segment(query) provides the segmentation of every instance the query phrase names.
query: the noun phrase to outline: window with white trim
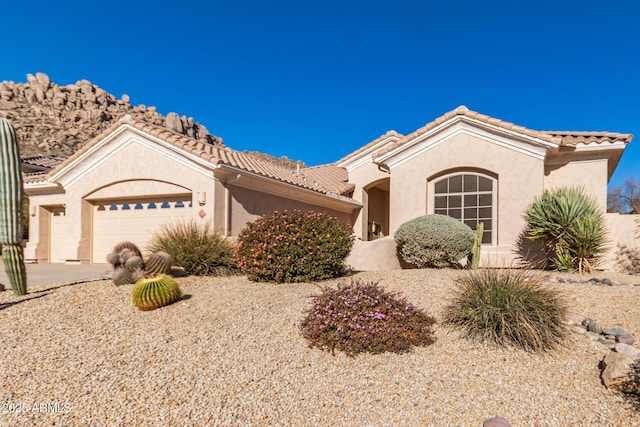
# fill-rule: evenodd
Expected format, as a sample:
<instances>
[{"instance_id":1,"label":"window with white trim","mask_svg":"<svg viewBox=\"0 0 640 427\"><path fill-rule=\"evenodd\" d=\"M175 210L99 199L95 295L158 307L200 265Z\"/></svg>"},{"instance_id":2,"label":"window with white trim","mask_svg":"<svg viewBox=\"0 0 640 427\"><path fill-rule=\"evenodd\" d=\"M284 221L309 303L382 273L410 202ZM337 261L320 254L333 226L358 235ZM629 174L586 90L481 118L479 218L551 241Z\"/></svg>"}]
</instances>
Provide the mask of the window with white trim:
<instances>
[{"instance_id":1,"label":"window with white trim","mask_svg":"<svg viewBox=\"0 0 640 427\"><path fill-rule=\"evenodd\" d=\"M491 244L495 225L493 205L494 182L492 178L480 174L468 173L461 173L442 178L434 183L434 213L450 216L463 222L474 230L480 222L484 223L484 231L481 243Z\"/></svg>"}]
</instances>

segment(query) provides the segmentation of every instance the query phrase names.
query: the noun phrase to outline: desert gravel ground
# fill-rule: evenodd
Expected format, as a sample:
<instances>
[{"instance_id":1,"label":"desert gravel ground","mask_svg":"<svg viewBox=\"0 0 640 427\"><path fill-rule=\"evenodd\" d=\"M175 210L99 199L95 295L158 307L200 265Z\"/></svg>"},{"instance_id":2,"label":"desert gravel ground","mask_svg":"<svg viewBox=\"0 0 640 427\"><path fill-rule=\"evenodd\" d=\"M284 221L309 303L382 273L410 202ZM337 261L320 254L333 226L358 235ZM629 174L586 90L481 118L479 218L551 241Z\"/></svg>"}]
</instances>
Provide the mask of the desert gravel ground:
<instances>
[{"instance_id":1,"label":"desert gravel ground","mask_svg":"<svg viewBox=\"0 0 640 427\"><path fill-rule=\"evenodd\" d=\"M150 312L139 312L130 302L131 286L115 287L109 280L69 285L52 285L29 289L28 295L18 298L8 291L0 293L0 396L2 400L1 426L206 426L210 425L357 426L480 426L485 419L497 415L508 419L513 426L640 426L640 411L600 384L598 363L609 350L581 335L569 335L563 348L542 355L471 343L440 323L435 325L436 344L404 354L363 355L353 358L309 348L297 329L310 294L320 291L316 284L255 284L242 277L177 279L187 297L172 305ZM597 273L629 286L594 286L582 283L552 285L569 295L574 313L595 319L607 327L618 323L635 336L640 338L640 292L640 277ZM355 277L380 282L387 290L398 292L438 319L461 272L452 270L405 270L401 271L359 273ZM322 283L323 287L350 280L344 278ZM552 273L558 277L590 278Z\"/></svg>"}]
</instances>

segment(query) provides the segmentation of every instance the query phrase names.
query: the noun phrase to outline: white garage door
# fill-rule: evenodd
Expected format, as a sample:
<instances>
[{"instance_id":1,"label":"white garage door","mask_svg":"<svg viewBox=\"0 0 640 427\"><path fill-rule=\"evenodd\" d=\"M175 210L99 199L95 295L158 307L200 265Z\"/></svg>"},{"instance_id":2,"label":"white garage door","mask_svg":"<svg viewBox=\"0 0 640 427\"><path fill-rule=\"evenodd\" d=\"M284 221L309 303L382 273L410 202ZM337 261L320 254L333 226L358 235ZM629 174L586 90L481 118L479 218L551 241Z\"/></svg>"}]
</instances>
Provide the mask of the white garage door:
<instances>
[{"instance_id":1,"label":"white garage door","mask_svg":"<svg viewBox=\"0 0 640 427\"><path fill-rule=\"evenodd\" d=\"M117 243L126 240L134 242L144 253L146 243L150 240L151 236L161 230L162 225L171 222L176 222L193 218L193 209L190 195L182 198L169 198L148 200L110 201L95 203L93 210L93 262L97 263L106 262L106 257Z\"/></svg>"},{"instance_id":2,"label":"white garage door","mask_svg":"<svg viewBox=\"0 0 640 427\"><path fill-rule=\"evenodd\" d=\"M61 207L55 207L49 208L50 216L50 229L49 258L51 263L65 263L65 258L63 251L64 243L66 235L65 228L65 221L66 219L64 207L60 206Z\"/></svg>"}]
</instances>

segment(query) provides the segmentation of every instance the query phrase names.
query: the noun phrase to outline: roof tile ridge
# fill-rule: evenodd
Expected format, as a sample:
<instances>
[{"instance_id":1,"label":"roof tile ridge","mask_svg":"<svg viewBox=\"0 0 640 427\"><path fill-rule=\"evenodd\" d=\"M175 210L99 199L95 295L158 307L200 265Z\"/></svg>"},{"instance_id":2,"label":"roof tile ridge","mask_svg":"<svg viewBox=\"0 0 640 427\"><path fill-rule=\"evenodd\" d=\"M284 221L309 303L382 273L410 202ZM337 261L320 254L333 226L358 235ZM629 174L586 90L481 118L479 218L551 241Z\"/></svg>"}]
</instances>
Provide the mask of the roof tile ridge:
<instances>
[{"instance_id":1,"label":"roof tile ridge","mask_svg":"<svg viewBox=\"0 0 640 427\"><path fill-rule=\"evenodd\" d=\"M355 150L338 160L333 163L338 164L348 160L353 157L364 152L365 151L383 140L392 136L396 137L400 139L404 137L404 135L392 129L387 131L373 140L367 143L363 146Z\"/></svg>"},{"instance_id":2,"label":"roof tile ridge","mask_svg":"<svg viewBox=\"0 0 640 427\"><path fill-rule=\"evenodd\" d=\"M608 131L579 131L561 130L555 131L557 130L543 130L542 133L552 134L573 135L598 136L623 136L630 135L632 134L618 132Z\"/></svg>"}]
</instances>

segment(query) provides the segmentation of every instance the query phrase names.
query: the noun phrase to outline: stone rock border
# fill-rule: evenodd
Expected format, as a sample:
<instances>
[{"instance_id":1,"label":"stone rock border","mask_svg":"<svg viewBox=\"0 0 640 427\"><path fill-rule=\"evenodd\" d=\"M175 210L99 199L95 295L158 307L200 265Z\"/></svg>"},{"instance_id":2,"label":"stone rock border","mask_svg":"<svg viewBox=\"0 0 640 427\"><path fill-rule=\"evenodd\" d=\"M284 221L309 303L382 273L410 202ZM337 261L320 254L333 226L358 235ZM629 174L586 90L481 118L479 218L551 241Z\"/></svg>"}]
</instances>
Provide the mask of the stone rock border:
<instances>
[{"instance_id":1,"label":"stone rock border","mask_svg":"<svg viewBox=\"0 0 640 427\"><path fill-rule=\"evenodd\" d=\"M564 318L564 323L575 333L583 335L591 341L596 341L611 350L600 363L602 384L608 389L626 393L640 394L640 384L631 378L631 366L640 360L640 350L632 346L636 341L634 337L626 331L619 325L613 328L602 328L597 321L589 318L582 319L573 313Z\"/></svg>"}]
</instances>

